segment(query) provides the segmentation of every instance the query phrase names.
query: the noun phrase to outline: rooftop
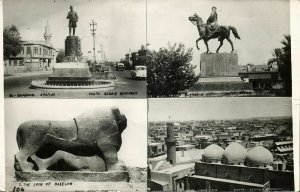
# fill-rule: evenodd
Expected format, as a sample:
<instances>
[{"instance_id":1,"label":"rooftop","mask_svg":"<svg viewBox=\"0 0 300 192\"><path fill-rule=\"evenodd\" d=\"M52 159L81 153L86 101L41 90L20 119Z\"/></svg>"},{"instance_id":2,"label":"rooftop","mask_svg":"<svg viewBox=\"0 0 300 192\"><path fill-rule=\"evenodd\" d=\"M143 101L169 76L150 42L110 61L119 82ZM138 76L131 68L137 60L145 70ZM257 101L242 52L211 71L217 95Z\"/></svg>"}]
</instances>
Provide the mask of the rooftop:
<instances>
[{"instance_id":1,"label":"rooftop","mask_svg":"<svg viewBox=\"0 0 300 192\"><path fill-rule=\"evenodd\" d=\"M166 173L168 174L173 173L186 169L190 168L194 168L195 164L196 163L189 163L185 164L178 164L169 168L163 169L164 170L155 171L161 173Z\"/></svg>"},{"instance_id":2,"label":"rooftop","mask_svg":"<svg viewBox=\"0 0 300 192\"><path fill-rule=\"evenodd\" d=\"M293 141L283 141L279 142L275 142L275 145L280 145L293 144Z\"/></svg>"},{"instance_id":3,"label":"rooftop","mask_svg":"<svg viewBox=\"0 0 300 192\"><path fill-rule=\"evenodd\" d=\"M53 45L46 44L45 41L22 41L22 43L20 44L27 45L41 45L52 49L56 49L55 48L51 46Z\"/></svg>"},{"instance_id":4,"label":"rooftop","mask_svg":"<svg viewBox=\"0 0 300 192\"><path fill-rule=\"evenodd\" d=\"M239 181L227 179L218 178L214 177L208 177L204 176L192 175L194 176L189 176L191 177L201 179L208 180L216 182L220 182L229 183L241 185L255 187L261 188L265 186L265 184L250 183L250 182Z\"/></svg>"},{"instance_id":5,"label":"rooftop","mask_svg":"<svg viewBox=\"0 0 300 192\"><path fill-rule=\"evenodd\" d=\"M204 153L204 149L199 149L193 148L195 149L188 150L183 152L183 157L182 155L182 151L176 151L176 159L177 163L182 163L193 162L193 163L201 159L202 159L202 154ZM165 154L163 155L151 158L149 158L150 163L151 162L158 161L166 161L166 159L167 155Z\"/></svg>"}]
</instances>

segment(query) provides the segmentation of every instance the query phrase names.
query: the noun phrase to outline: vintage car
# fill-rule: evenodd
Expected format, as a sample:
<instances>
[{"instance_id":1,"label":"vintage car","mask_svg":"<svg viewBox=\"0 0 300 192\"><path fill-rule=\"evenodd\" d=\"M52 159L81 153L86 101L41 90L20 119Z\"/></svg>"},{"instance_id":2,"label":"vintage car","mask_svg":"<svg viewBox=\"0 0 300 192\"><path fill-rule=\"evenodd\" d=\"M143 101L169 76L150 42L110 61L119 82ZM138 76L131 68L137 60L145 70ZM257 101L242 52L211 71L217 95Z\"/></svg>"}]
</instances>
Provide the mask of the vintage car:
<instances>
[{"instance_id":1,"label":"vintage car","mask_svg":"<svg viewBox=\"0 0 300 192\"><path fill-rule=\"evenodd\" d=\"M132 79L146 79L147 77L147 70L146 66L135 66L134 71L133 69L131 73Z\"/></svg>"},{"instance_id":2,"label":"vintage car","mask_svg":"<svg viewBox=\"0 0 300 192\"><path fill-rule=\"evenodd\" d=\"M123 71L124 69L124 64L122 63L118 63L116 67L116 70L119 71Z\"/></svg>"}]
</instances>

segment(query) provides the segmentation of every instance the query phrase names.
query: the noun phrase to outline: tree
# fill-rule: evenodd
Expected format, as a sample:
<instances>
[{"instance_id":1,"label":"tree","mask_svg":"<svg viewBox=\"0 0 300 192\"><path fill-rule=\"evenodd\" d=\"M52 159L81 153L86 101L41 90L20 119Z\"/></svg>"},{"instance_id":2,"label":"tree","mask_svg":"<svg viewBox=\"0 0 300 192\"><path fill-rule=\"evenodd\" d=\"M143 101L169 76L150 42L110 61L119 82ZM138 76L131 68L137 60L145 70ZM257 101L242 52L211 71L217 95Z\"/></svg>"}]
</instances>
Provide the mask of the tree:
<instances>
[{"instance_id":1,"label":"tree","mask_svg":"<svg viewBox=\"0 0 300 192\"><path fill-rule=\"evenodd\" d=\"M65 52L62 48L58 53L56 58L56 62L59 63L63 62L63 61L65 57Z\"/></svg>"},{"instance_id":2,"label":"tree","mask_svg":"<svg viewBox=\"0 0 300 192\"><path fill-rule=\"evenodd\" d=\"M142 48L138 50L138 54L139 56L138 61L139 59L139 65L146 65L146 61L147 57L146 57L148 50L147 51L146 46L142 45L141 47Z\"/></svg>"},{"instance_id":3,"label":"tree","mask_svg":"<svg viewBox=\"0 0 300 192\"><path fill-rule=\"evenodd\" d=\"M276 63L278 66L280 63L280 59L282 55L282 49L280 48L276 48L274 49L272 54L273 58L269 59L267 63L268 69L272 68L272 64Z\"/></svg>"},{"instance_id":4,"label":"tree","mask_svg":"<svg viewBox=\"0 0 300 192\"><path fill-rule=\"evenodd\" d=\"M278 67L278 71L283 80L285 86L286 92L286 96L291 96L292 94L292 84L291 65L291 39L290 35L284 35L284 39L281 42L283 46L282 48L278 48L274 49L273 54L273 58L269 59L268 64L269 68L273 63L277 63Z\"/></svg>"},{"instance_id":5,"label":"tree","mask_svg":"<svg viewBox=\"0 0 300 192\"><path fill-rule=\"evenodd\" d=\"M14 25L12 25L5 28L3 32L3 48L4 54L3 52L4 58L4 59L8 59L13 56L14 57L18 55L21 51L22 50L21 41L21 37L19 32L16 26Z\"/></svg>"},{"instance_id":6,"label":"tree","mask_svg":"<svg viewBox=\"0 0 300 192\"><path fill-rule=\"evenodd\" d=\"M282 55L280 58L281 61L279 66L278 67L279 72L285 84L286 90L286 96L291 96L292 94L292 82L291 63L291 39L290 35L285 35L283 40L280 42L283 44L282 51Z\"/></svg>"},{"instance_id":7,"label":"tree","mask_svg":"<svg viewBox=\"0 0 300 192\"><path fill-rule=\"evenodd\" d=\"M198 80L200 76L196 76L194 70L197 67L189 63L192 61L192 48L189 48L186 52L184 44L180 43L179 45L175 44L171 46L170 44L167 48L160 48L159 51L148 51L147 56L147 68L148 80L147 92L150 97L171 96L178 95L179 91L183 91L194 85Z\"/></svg>"}]
</instances>

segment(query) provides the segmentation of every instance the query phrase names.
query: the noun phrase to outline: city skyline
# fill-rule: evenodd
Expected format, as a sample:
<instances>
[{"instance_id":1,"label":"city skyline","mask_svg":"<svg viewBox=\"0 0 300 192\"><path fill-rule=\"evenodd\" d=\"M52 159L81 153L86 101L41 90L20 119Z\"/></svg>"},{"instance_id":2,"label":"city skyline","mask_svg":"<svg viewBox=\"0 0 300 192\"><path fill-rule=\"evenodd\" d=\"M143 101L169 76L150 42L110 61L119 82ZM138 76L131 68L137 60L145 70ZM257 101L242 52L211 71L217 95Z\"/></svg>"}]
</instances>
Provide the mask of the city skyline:
<instances>
[{"instance_id":1,"label":"city skyline","mask_svg":"<svg viewBox=\"0 0 300 192\"><path fill-rule=\"evenodd\" d=\"M38 40L43 40L47 20L49 23L52 36L51 42L55 48L64 49L64 41L68 34L68 21L66 17L71 4L79 17L75 35L81 39L82 51L85 56L93 55L88 51L92 52L93 44L93 39L90 30L90 24L93 19L97 23L96 36L96 52L100 50L100 44L102 44L107 58L113 61L118 61L128 53L130 48L133 51L140 49L142 44L146 43L145 1L133 0L125 1L111 1L101 0L97 1L93 0L85 1L81 1L77 0L73 1L68 0L64 1L14 0L3 0L3 28L12 24L16 25L20 32L23 40L27 41ZM129 11L131 6L136 11Z\"/></svg>"},{"instance_id":2,"label":"city skyline","mask_svg":"<svg viewBox=\"0 0 300 192\"><path fill-rule=\"evenodd\" d=\"M165 99L149 99L148 122L163 121L168 121L166 120L174 121L205 120L228 120L241 119L277 117L288 117L292 116L292 112L291 107L292 104L290 98L211 98L209 99L205 98L200 100L196 98L184 99L177 98L173 98L166 101Z\"/></svg>"}]
</instances>

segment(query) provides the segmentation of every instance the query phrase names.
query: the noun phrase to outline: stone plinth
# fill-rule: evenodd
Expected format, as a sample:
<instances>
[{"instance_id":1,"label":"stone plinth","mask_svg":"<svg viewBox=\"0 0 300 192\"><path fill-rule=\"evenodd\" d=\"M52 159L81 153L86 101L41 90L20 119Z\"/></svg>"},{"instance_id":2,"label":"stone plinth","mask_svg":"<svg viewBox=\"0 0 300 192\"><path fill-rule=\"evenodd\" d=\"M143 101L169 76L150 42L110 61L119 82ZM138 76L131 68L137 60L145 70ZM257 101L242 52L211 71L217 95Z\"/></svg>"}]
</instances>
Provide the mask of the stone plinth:
<instances>
[{"instance_id":1,"label":"stone plinth","mask_svg":"<svg viewBox=\"0 0 300 192\"><path fill-rule=\"evenodd\" d=\"M53 73L52 74L45 83L50 84L56 84L67 85L76 84L81 85L90 84L92 80L92 75L87 64L86 63L76 62L72 62L68 63L58 63L54 65Z\"/></svg>"},{"instance_id":2,"label":"stone plinth","mask_svg":"<svg viewBox=\"0 0 300 192\"><path fill-rule=\"evenodd\" d=\"M242 80L235 80L226 79L223 81L216 81L215 79L209 78L205 78L203 79L199 79L199 81L194 84L189 90L190 91L201 91L205 92L210 91L216 91L231 92L244 91L248 91L253 90L253 88L252 84L247 82L243 82Z\"/></svg>"},{"instance_id":3,"label":"stone plinth","mask_svg":"<svg viewBox=\"0 0 300 192\"><path fill-rule=\"evenodd\" d=\"M77 56L77 57L81 56L81 46L79 37L75 36L68 36L65 41L65 57L70 56Z\"/></svg>"},{"instance_id":4,"label":"stone plinth","mask_svg":"<svg viewBox=\"0 0 300 192\"><path fill-rule=\"evenodd\" d=\"M200 78L193 86L189 88L189 92L192 92L200 95L204 94L214 96L222 96L230 94L231 95L238 95L246 93L253 93L253 87L251 83L243 81L238 75L239 70L238 63L238 53L219 53L215 54L209 53L210 54L204 53L200 57Z\"/></svg>"},{"instance_id":5,"label":"stone plinth","mask_svg":"<svg viewBox=\"0 0 300 192\"><path fill-rule=\"evenodd\" d=\"M238 54L236 53L208 53L202 53L200 57L200 77L231 77L238 76L239 69L238 64Z\"/></svg>"},{"instance_id":6,"label":"stone plinth","mask_svg":"<svg viewBox=\"0 0 300 192\"><path fill-rule=\"evenodd\" d=\"M74 181L98 182L128 182L130 178L128 172L126 171L116 171L100 172L78 171L33 171L29 172L15 171L15 174L18 181L65 181L69 180Z\"/></svg>"}]
</instances>

